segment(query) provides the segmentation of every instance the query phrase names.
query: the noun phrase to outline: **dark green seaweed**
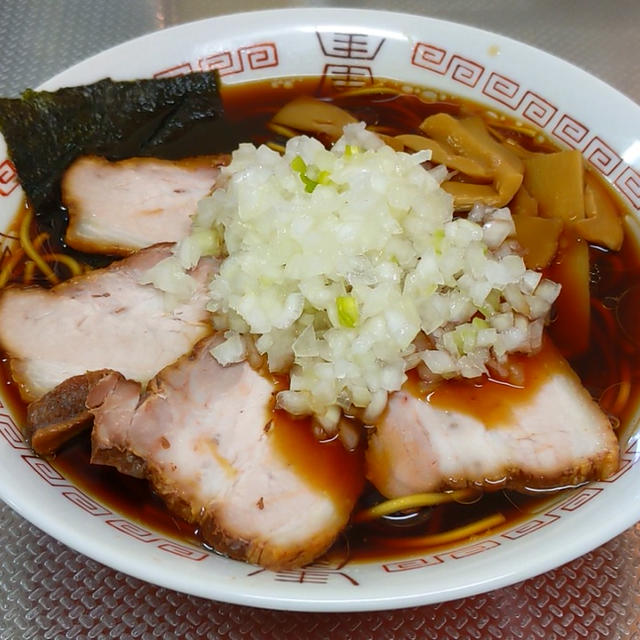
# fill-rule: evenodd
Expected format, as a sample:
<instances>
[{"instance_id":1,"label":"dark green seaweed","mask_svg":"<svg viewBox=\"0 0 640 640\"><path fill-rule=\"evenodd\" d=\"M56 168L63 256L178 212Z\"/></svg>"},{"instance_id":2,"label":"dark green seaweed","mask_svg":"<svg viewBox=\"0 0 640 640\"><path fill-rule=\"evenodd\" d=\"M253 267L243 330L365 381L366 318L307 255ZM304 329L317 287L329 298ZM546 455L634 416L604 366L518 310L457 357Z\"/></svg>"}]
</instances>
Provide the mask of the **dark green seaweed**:
<instances>
[{"instance_id":1,"label":"dark green seaweed","mask_svg":"<svg viewBox=\"0 0 640 640\"><path fill-rule=\"evenodd\" d=\"M199 72L176 77L127 81L101 80L91 85L63 88L53 92L27 90L17 99L0 99L0 126L22 185L33 208L41 215L60 208L59 182L63 172L77 156L89 154L101 155L113 160L136 156L159 156L167 158L176 158L203 153L230 151L237 145L237 140L223 118L223 109L217 74L213 72Z\"/></svg>"}]
</instances>

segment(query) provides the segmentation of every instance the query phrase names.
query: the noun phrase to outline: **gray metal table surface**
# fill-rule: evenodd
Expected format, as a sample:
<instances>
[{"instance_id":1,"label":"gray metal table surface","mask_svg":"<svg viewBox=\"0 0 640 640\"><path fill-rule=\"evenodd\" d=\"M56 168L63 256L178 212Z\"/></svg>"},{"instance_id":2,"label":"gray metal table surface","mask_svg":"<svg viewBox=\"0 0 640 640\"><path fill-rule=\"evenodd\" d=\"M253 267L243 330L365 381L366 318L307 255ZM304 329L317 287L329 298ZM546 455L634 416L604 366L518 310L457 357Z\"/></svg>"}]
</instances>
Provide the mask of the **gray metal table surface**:
<instances>
[{"instance_id":1,"label":"gray metal table surface","mask_svg":"<svg viewBox=\"0 0 640 640\"><path fill-rule=\"evenodd\" d=\"M383 612L330 614L269 611L205 600L149 584L115 571L65 547L0 503L0 638L292 638L591 638L640 638L640 523L597 549L553 571L506 588L449 603ZM594 0L450 0L446 3L435 0L304 1L282 0L117 0L2 0L0 7L0 95L15 95L94 53L144 33L195 20L238 11L288 7L362 7L409 12L474 25L518 39L555 54L586 69L640 103L640 68L637 57L640 4L637 0L615 0L607 3Z\"/></svg>"}]
</instances>

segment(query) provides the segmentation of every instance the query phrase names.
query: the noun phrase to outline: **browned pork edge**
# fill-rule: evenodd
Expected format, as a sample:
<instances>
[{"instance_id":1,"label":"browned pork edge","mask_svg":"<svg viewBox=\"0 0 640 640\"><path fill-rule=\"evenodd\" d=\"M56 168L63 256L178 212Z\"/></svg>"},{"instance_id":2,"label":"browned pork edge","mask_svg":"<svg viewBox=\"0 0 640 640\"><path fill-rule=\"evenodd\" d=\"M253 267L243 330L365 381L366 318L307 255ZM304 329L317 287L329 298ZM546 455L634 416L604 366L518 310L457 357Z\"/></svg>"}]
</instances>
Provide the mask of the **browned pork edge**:
<instances>
[{"instance_id":1,"label":"browned pork edge","mask_svg":"<svg viewBox=\"0 0 640 640\"><path fill-rule=\"evenodd\" d=\"M92 462L112 465L125 473L146 477L171 510L187 521L197 525L204 540L217 550L234 558L272 569L281 569L305 565L325 552L346 525L364 482L360 458L344 452L343 465L352 465L359 481L340 488L340 495L336 496L329 487L315 485L278 446L275 434L279 426L271 427L274 385L244 362L222 368L208 352L218 338L204 338L193 351L162 371L141 395L139 385L114 372L102 377L90 390L86 404L95 417L92 439ZM320 450L315 464L325 464Z\"/></svg>"},{"instance_id":2,"label":"browned pork edge","mask_svg":"<svg viewBox=\"0 0 640 640\"><path fill-rule=\"evenodd\" d=\"M91 387L108 374L110 370L101 370L78 375L66 380L38 400L28 404L25 431L25 436L36 453L44 456L53 454L72 438L90 428L93 423L93 416L86 407L86 400Z\"/></svg>"}]
</instances>

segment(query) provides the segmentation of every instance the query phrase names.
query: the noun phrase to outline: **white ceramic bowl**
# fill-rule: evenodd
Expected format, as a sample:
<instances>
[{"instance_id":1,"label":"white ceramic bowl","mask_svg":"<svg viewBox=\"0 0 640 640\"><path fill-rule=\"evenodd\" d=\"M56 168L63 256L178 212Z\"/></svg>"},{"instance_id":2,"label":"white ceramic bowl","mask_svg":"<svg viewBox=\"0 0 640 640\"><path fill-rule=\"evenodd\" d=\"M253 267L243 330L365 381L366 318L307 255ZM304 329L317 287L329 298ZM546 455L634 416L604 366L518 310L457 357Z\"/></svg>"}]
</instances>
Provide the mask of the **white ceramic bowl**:
<instances>
[{"instance_id":1,"label":"white ceramic bowl","mask_svg":"<svg viewBox=\"0 0 640 640\"><path fill-rule=\"evenodd\" d=\"M572 65L518 42L476 29L417 16L364 10L302 9L232 15L189 24L139 38L94 56L51 79L42 88L50 89L89 82L105 76L122 79L174 74L192 70L218 68L224 82L233 83L280 76L315 75L357 86L369 83L372 77L389 77L474 99L542 128L561 144L582 151L589 162L616 187L634 215L640 215L640 108L616 91ZM62 542L116 569L154 583L207 598L281 609L344 611L404 607L457 598L504 586L556 567L601 544L640 519L640 465L636 465L636 433L624 444L621 469L613 478L567 493L525 522L443 552L423 553L395 562L374 562L337 568L327 565L302 570L274 573L213 555L135 524L89 496L28 449L7 410L0 407L0 496L22 515ZM5 228L20 203L21 193L3 144L0 150L0 228Z\"/></svg>"}]
</instances>

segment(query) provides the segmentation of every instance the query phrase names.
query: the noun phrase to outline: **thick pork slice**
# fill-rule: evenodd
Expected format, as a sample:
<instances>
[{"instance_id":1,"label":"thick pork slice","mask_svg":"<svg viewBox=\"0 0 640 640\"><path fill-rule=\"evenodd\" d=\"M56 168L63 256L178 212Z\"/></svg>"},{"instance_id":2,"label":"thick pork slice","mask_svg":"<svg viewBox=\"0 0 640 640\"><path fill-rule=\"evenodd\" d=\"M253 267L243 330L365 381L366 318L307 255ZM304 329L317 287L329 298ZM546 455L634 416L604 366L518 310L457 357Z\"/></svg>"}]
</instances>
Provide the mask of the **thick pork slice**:
<instances>
[{"instance_id":1,"label":"thick pork slice","mask_svg":"<svg viewBox=\"0 0 640 640\"><path fill-rule=\"evenodd\" d=\"M116 255L127 255L139 249L163 242L177 242L190 231L190 217L195 211L197 202L211 191L219 174L220 166L229 160L225 154L172 161L153 158L134 158L113 162L94 156L84 156L75 161L64 174L62 182L62 199L69 211L69 223L65 238L69 245L83 251Z\"/></svg>"},{"instance_id":2,"label":"thick pork slice","mask_svg":"<svg viewBox=\"0 0 640 640\"><path fill-rule=\"evenodd\" d=\"M163 293L151 285L139 285L143 272L171 254L171 245L158 245L100 269L75 277L52 288L24 287L9 288L0 293L0 348L9 355L11 371L24 400L33 401L69 378L90 371L113 369L134 380L146 382L168 364L189 351L197 341L212 332L206 309L207 285L217 264L203 259L192 274L197 283L196 292L188 302L166 311Z\"/></svg>"},{"instance_id":3,"label":"thick pork slice","mask_svg":"<svg viewBox=\"0 0 640 640\"><path fill-rule=\"evenodd\" d=\"M577 375L548 340L539 355L523 360L525 382L521 389L490 381L476 386L467 382L445 382L424 399L411 392L409 385L391 396L387 412L370 439L366 458L367 476L384 496L395 497L414 493L477 486L487 489L510 488L519 490L561 487L605 478L617 470L619 452L616 438L609 421L580 382Z\"/></svg>"},{"instance_id":4,"label":"thick pork slice","mask_svg":"<svg viewBox=\"0 0 640 640\"><path fill-rule=\"evenodd\" d=\"M174 512L191 522L197 523L206 542L229 556L274 569L302 566L326 551L346 523L364 482L360 455L346 452L338 442L323 444L315 442L306 422L295 422L273 411L275 385L245 363L221 367L208 351L217 338L206 338L188 355L162 371L140 399L140 386L116 374L106 375L90 392L86 403L95 417L92 435L92 462L112 465L126 473L145 476Z\"/></svg>"}]
</instances>

